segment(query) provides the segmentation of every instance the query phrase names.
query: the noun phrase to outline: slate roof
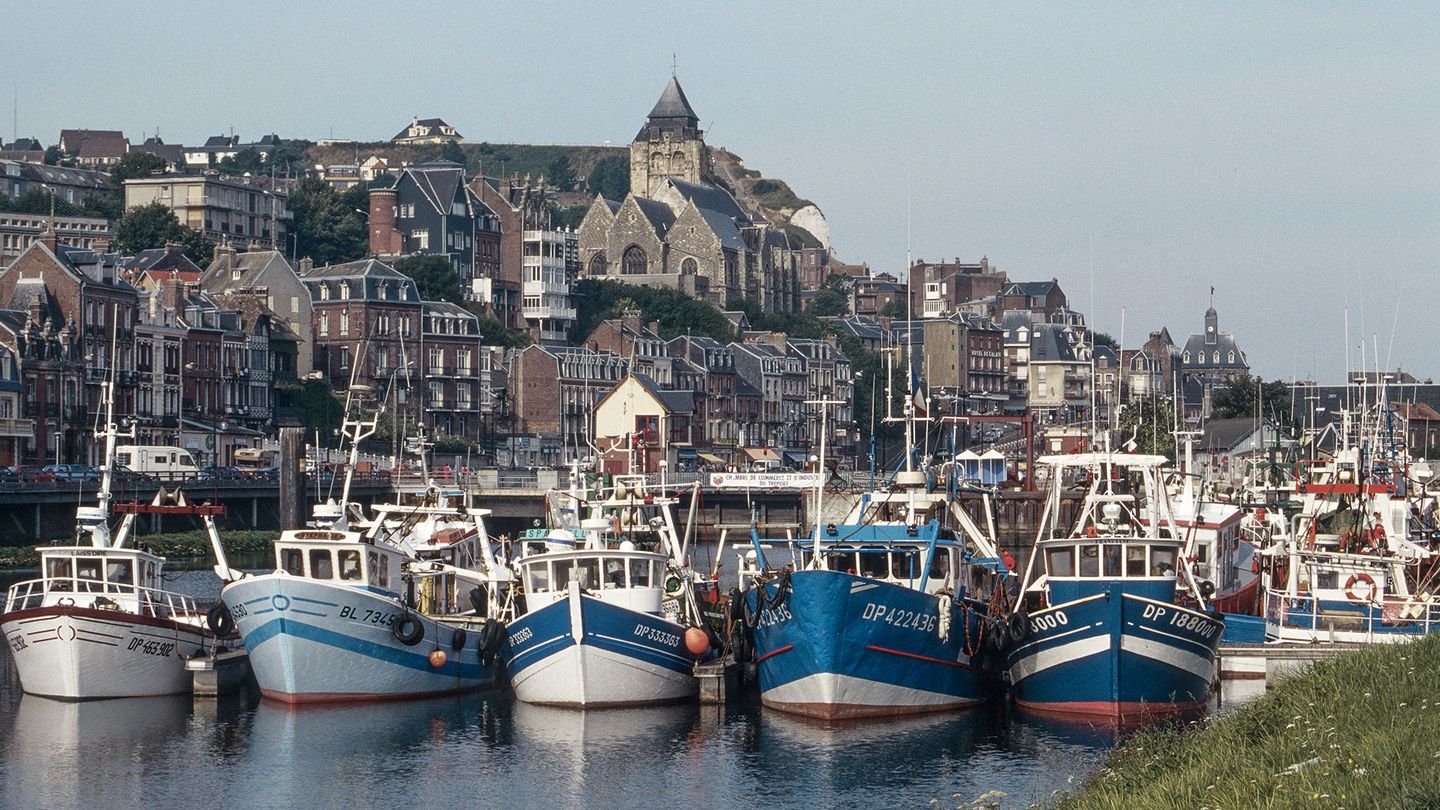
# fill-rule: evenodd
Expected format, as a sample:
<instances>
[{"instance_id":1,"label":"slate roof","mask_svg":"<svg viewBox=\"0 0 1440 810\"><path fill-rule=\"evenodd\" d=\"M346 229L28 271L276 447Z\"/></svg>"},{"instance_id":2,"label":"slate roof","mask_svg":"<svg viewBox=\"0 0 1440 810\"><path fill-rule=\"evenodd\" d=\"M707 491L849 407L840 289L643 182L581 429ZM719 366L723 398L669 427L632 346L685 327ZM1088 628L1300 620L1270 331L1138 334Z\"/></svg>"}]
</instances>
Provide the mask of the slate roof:
<instances>
[{"instance_id":1,"label":"slate roof","mask_svg":"<svg viewBox=\"0 0 1440 810\"><path fill-rule=\"evenodd\" d=\"M675 217L669 206L655 200L637 196L633 198L641 212L651 224L658 236L663 236L674 223Z\"/></svg>"},{"instance_id":2,"label":"slate roof","mask_svg":"<svg viewBox=\"0 0 1440 810\"><path fill-rule=\"evenodd\" d=\"M439 118L416 119L412 124L408 125L390 140L395 141L403 140L412 137L430 137L442 134L438 130L442 127L450 127L446 122ZM409 136L409 131L412 127L424 129L418 136ZM460 134L456 131L452 137L461 138Z\"/></svg>"},{"instance_id":3,"label":"slate roof","mask_svg":"<svg viewBox=\"0 0 1440 810\"><path fill-rule=\"evenodd\" d=\"M66 149L80 157L101 158L119 158L127 152L128 142L121 131L114 131L79 129L73 130L67 129L61 131L61 142L65 144Z\"/></svg>"},{"instance_id":4,"label":"slate roof","mask_svg":"<svg viewBox=\"0 0 1440 810\"><path fill-rule=\"evenodd\" d=\"M1044 297L1059 284L1054 280L1045 281L1019 282L1012 282L1006 285L1003 292L1004 295L1023 295L1033 297Z\"/></svg>"},{"instance_id":5,"label":"slate roof","mask_svg":"<svg viewBox=\"0 0 1440 810\"><path fill-rule=\"evenodd\" d=\"M449 161L434 161L405 168L405 174L412 178L415 184L427 201L435 210L443 215L448 215L456 196L456 189L464 184L464 168L460 164Z\"/></svg>"},{"instance_id":6,"label":"slate roof","mask_svg":"<svg viewBox=\"0 0 1440 810\"><path fill-rule=\"evenodd\" d=\"M1227 453L1232 450L1258 429L1253 418L1234 418L1230 419L1212 419L1204 427L1196 449L1211 451L1218 451Z\"/></svg>"},{"instance_id":7,"label":"slate roof","mask_svg":"<svg viewBox=\"0 0 1440 810\"><path fill-rule=\"evenodd\" d=\"M722 248L738 251L744 251L746 246L739 229L733 219L718 211L699 207L698 212L719 240Z\"/></svg>"},{"instance_id":8,"label":"slate roof","mask_svg":"<svg viewBox=\"0 0 1440 810\"><path fill-rule=\"evenodd\" d=\"M748 219L733 197L725 190L716 186L694 183L673 177L667 179L666 183L687 200L694 203L699 209L713 211L727 217L742 220Z\"/></svg>"},{"instance_id":9,"label":"slate roof","mask_svg":"<svg viewBox=\"0 0 1440 810\"><path fill-rule=\"evenodd\" d=\"M190 280L199 279L200 268L196 265L181 251L171 251L166 248L146 249L134 256L121 259L120 266L125 271L171 270L177 271ZM194 273L193 279L188 275Z\"/></svg>"},{"instance_id":10,"label":"slate roof","mask_svg":"<svg viewBox=\"0 0 1440 810\"><path fill-rule=\"evenodd\" d=\"M374 259L364 259L340 264L315 267L302 275L302 279L313 280L332 278L379 277L396 278L408 278L384 263Z\"/></svg>"},{"instance_id":11,"label":"slate roof","mask_svg":"<svg viewBox=\"0 0 1440 810\"><path fill-rule=\"evenodd\" d=\"M692 128L698 125L698 117L688 101L676 77L672 75L660 97L650 112L648 118L651 123L663 124L673 122L681 123Z\"/></svg>"},{"instance_id":12,"label":"slate roof","mask_svg":"<svg viewBox=\"0 0 1440 810\"><path fill-rule=\"evenodd\" d=\"M1068 339L1064 335L1064 327L1056 324L1036 324L1036 328L1031 334L1031 347L1030 358L1031 362L1063 362L1070 363L1077 362L1077 357Z\"/></svg>"}]
</instances>

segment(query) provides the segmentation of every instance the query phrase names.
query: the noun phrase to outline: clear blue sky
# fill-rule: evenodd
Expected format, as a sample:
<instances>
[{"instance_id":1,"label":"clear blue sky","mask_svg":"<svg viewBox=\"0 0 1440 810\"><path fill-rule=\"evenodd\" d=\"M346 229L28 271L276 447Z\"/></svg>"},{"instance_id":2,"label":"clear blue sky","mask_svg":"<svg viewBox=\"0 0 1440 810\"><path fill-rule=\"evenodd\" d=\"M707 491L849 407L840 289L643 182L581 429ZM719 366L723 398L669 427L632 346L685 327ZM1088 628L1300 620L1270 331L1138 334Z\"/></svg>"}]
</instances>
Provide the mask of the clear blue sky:
<instances>
[{"instance_id":1,"label":"clear blue sky","mask_svg":"<svg viewBox=\"0 0 1440 810\"><path fill-rule=\"evenodd\" d=\"M840 258L892 271L903 267L908 244L917 258L986 256L1016 279L1058 277L1074 304L1105 330L1133 345L1162 324L1180 341L1199 328L1212 284L1223 328L1234 333L1259 374L1339 380L1345 367L1344 317L1349 307L1352 365L1363 337L1368 358L1440 379L1440 4L994 4L706 3L297 3L217 7L188 3L27 3L10 9L0 71L19 92L19 133L53 143L62 127L121 128L133 139L158 128L166 141L191 143L232 128L241 136L388 138L414 115L444 117L470 139L500 142L628 143L664 85L675 52L680 78L714 145L726 146L767 175L781 177L827 212Z\"/></svg>"}]
</instances>

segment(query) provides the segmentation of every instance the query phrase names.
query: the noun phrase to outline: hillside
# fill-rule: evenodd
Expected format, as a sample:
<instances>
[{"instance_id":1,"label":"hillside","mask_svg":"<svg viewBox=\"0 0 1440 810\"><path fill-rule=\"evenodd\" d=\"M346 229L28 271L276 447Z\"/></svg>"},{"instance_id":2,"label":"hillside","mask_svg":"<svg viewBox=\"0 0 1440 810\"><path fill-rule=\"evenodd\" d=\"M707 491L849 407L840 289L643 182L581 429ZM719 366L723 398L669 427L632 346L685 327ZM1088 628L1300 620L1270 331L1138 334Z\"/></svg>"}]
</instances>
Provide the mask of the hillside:
<instances>
[{"instance_id":1,"label":"hillside","mask_svg":"<svg viewBox=\"0 0 1440 810\"><path fill-rule=\"evenodd\" d=\"M518 175L554 182L563 167L558 161L566 159L571 176L560 178L566 185L557 201L562 208L576 208L569 219L578 224L581 209L598 189L613 198L622 197L628 188L628 146L543 145L472 143L456 145L409 146L381 142L310 146L306 158L310 165L355 163L376 154L392 163L413 163L441 159L463 161L469 174L484 172L487 176ZM800 244L808 247L829 246L829 228L817 205L798 196L784 180L764 177L760 172L746 167L742 158L722 148L712 147L713 173L708 180L729 190L746 210L760 209L767 219L784 227ZM592 171L605 160L603 186L591 188Z\"/></svg>"}]
</instances>

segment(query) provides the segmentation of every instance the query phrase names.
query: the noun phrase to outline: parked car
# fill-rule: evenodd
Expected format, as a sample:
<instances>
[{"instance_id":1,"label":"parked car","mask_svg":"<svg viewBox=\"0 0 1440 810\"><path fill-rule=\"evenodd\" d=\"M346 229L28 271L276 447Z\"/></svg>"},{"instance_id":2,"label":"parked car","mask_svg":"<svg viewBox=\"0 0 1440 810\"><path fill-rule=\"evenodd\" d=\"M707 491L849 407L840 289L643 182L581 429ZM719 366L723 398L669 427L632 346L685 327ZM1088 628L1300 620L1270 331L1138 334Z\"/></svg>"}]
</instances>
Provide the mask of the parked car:
<instances>
[{"instance_id":1,"label":"parked car","mask_svg":"<svg viewBox=\"0 0 1440 810\"><path fill-rule=\"evenodd\" d=\"M17 473L12 469L8 467L0 467L0 484L18 483L20 479Z\"/></svg>"},{"instance_id":2,"label":"parked car","mask_svg":"<svg viewBox=\"0 0 1440 810\"><path fill-rule=\"evenodd\" d=\"M159 480L156 476L136 471L124 465L117 465L113 471L113 479L115 483L126 486L144 486L158 484Z\"/></svg>"},{"instance_id":3,"label":"parked car","mask_svg":"<svg viewBox=\"0 0 1440 810\"><path fill-rule=\"evenodd\" d=\"M91 482L98 481L100 477L98 469L82 464L52 464L44 467L43 471L51 473L55 480L70 482Z\"/></svg>"},{"instance_id":4,"label":"parked car","mask_svg":"<svg viewBox=\"0 0 1440 810\"><path fill-rule=\"evenodd\" d=\"M56 479L54 474L48 470L45 465L17 465L12 469L20 482L27 483L53 483Z\"/></svg>"},{"instance_id":5,"label":"parked car","mask_svg":"<svg viewBox=\"0 0 1440 810\"><path fill-rule=\"evenodd\" d=\"M218 481L241 480L249 477L246 473L232 466L209 466L200 468L198 478L203 481Z\"/></svg>"}]
</instances>

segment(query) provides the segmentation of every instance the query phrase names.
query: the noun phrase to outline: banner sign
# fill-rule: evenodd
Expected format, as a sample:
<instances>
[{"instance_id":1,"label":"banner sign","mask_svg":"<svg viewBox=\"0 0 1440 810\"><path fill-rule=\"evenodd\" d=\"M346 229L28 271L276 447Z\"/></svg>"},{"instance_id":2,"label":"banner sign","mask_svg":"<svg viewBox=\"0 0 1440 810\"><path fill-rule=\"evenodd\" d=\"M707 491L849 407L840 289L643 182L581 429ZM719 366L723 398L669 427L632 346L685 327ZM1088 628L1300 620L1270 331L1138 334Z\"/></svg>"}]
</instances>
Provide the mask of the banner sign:
<instances>
[{"instance_id":1,"label":"banner sign","mask_svg":"<svg viewBox=\"0 0 1440 810\"><path fill-rule=\"evenodd\" d=\"M716 472L709 475L709 485L714 488L731 489L769 489L784 490L815 489L819 476L813 473Z\"/></svg>"}]
</instances>

